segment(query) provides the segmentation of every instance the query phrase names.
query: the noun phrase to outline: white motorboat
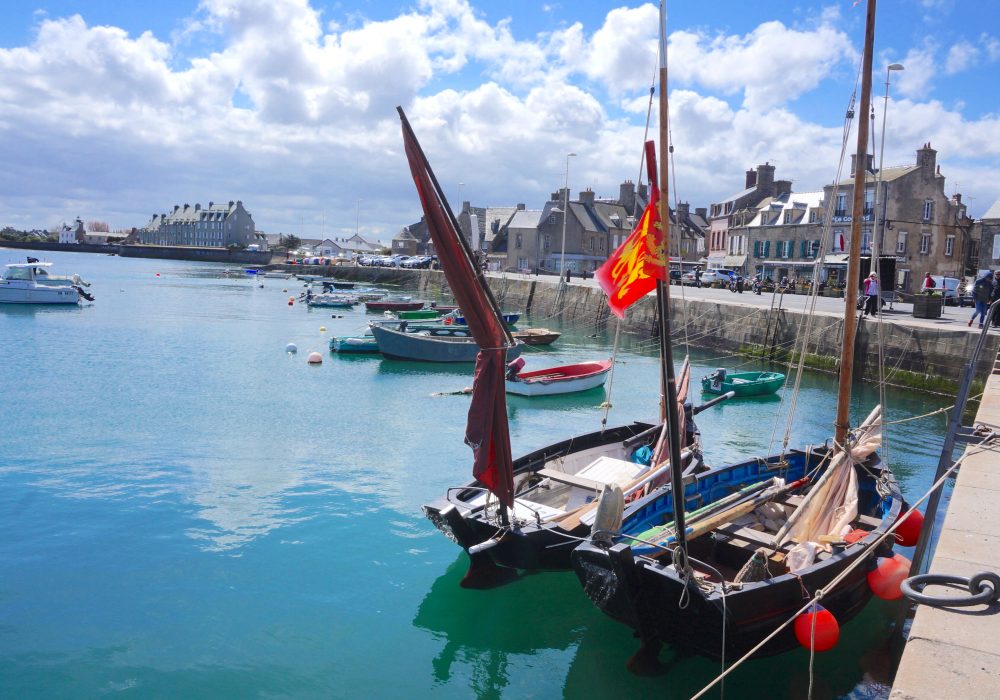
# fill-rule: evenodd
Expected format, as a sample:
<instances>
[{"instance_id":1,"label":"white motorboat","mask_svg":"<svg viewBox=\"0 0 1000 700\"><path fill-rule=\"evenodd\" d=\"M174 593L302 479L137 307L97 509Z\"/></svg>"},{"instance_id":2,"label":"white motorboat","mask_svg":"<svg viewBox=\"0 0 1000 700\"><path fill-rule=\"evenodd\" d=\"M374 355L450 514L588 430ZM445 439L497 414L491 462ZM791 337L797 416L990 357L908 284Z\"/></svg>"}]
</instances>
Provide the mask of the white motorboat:
<instances>
[{"instance_id":1,"label":"white motorboat","mask_svg":"<svg viewBox=\"0 0 1000 700\"><path fill-rule=\"evenodd\" d=\"M82 298L92 302L94 298L83 289L90 284L84 282L77 274L69 278L49 275L50 262L9 263L0 279L0 303L35 304L77 304Z\"/></svg>"}]
</instances>

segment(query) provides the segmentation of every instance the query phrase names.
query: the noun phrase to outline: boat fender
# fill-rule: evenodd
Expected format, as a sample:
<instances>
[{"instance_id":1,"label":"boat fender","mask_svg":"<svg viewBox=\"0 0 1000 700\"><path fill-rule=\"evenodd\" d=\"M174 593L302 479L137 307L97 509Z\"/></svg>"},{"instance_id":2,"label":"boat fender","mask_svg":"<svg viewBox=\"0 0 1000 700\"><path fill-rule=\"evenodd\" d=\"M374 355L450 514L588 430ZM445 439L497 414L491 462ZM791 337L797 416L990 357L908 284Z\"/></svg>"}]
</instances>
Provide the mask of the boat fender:
<instances>
[{"instance_id":1,"label":"boat fender","mask_svg":"<svg viewBox=\"0 0 1000 700\"><path fill-rule=\"evenodd\" d=\"M809 611L796 617L794 624L795 635L800 645L807 649L813 649L818 652L828 651L834 647L839 639L839 625L834 615L818 604L813 604Z\"/></svg>"},{"instance_id":2,"label":"boat fender","mask_svg":"<svg viewBox=\"0 0 1000 700\"><path fill-rule=\"evenodd\" d=\"M476 545L473 545L468 548L468 554L473 555L492 548L498 545L502 539L502 535L487 540Z\"/></svg>"},{"instance_id":3,"label":"boat fender","mask_svg":"<svg viewBox=\"0 0 1000 700\"><path fill-rule=\"evenodd\" d=\"M895 533L896 539L898 543L905 547L912 547L916 545L923 526L924 518L922 514L918 511L913 511L909 516L903 517L909 509L904 503L899 518L899 523L896 528Z\"/></svg>"},{"instance_id":4,"label":"boat fender","mask_svg":"<svg viewBox=\"0 0 1000 700\"><path fill-rule=\"evenodd\" d=\"M879 559L877 567L867 574L868 585L874 595L884 600L896 600L902 596L901 586L904 580L909 576L911 562L900 554L896 554L891 557L884 557Z\"/></svg>"},{"instance_id":5,"label":"boat fender","mask_svg":"<svg viewBox=\"0 0 1000 700\"><path fill-rule=\"evenodd\" d=\"M592 538L595 543L608 548L613 544L612 536L620 531L622 525L624 508L624 496L621 488L615 483L604 486L599 497L592 532Z\"/></svg>"}]
</instances>

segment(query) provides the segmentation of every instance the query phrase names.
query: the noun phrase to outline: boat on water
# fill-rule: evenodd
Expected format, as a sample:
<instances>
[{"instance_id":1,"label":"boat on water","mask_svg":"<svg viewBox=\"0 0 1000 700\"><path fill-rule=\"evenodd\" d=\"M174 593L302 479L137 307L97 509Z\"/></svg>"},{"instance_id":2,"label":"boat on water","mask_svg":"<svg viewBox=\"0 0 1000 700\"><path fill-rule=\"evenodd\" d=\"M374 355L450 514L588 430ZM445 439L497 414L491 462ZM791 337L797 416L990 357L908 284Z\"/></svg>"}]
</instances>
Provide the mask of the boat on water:
<instances>
[{"instance_id":1,"label":"boat on water","mask_svg":"<svg viewBox=\"0 0 1000 700\"><path fill-rule=\"evenodd\" d=\"M819 601L841 624L856 615L873 595L866 576L879 556L891 555L892 539L881 539L901 513L902 496L891 471L878 455L882 426L882 407L876 406L859 426L850 430L850 395L860 261L861 223L866 174L859 168L855 179L853 219L848 264L836 428L833 442L765 456L750 454L737 463L686 477L672 468L672 488L654 491L623 509L624 498L611 487L601 493L591 536L572 551L571 562L586 594L602 612L634 629L643 644L630 663L638 669L655 662L663 643L714 658L780 653L799 645L789 619ZM857 158L864 159L868 142L874 2L869 0L858 130ZM660 4L660 116L667 114L665 6ZM669 306L661 308L661 326L670 326ZM670 443L680 440L672 419ZM824 218L829 228L833 208L828 205ZM804 353L809 334L802 335L800 352ZM788 421L784 444L788 444L792 422ZM668 181L664 170L659 179L664 188ZM666 336L660 347L670 352ZM667 133L668 125L661 124L660 135Z\"/></svg>"},{"instance_id":2,"label":"boat on water","mask_svg":"<svg viewBox=\"0 0 1000 700\"><path fill-rule=\"evenodd\" d=\"M371 330L383 355L389 358L433 362L476 362L480 349L480 344L467 330L459 326L440 325L417 330L406 327L404 321L395 327L382 323L371 323ZM506 349L507 361L512 360L519 356L524 346L517 341Z\"/></svg>"},{"instance_id":3,"label":"boat on water","mask_svg":"<svg viewBox=\"0 0 1000 700\"><path fill-rule=\"evenodd\" d=\"M311 307L338 308L349 309L360 303L357 296L339 293L321 293L313 295L307 294L304 299L307 305Z\"/></svg>"},{"instance_id":4,"label":"boat on water","mask_svg":"<svg viewBox=\"0 0 1000 700\"><path fill-rule=\"evenodd\" d=\"M561 334L558 332L550 330L546 328L530 328L511 332L512 336L528 345L535 346L549 345L559 338Z\"/></svg>"},{"instance_id":5,"label":"boat on water","mask_svg":"<svg viewBox=\"0 0 1000 700\"><path fill-rule=\"evenodd\" d=\"M429 309L406 310L395 312L396 317L403 320L422 320L435 319L439 318L441 314L434 308L427 308Z\"/></svg>"},{"instance_id":6,"label":"boat on water","mask_svg":"<svg viewBox=\"0 0 1000 700\"><path fill-rule=\"evenodd\" d=\"M0 303L24 304L70 305L79 303L82 298L92 302L95 298L84 289L90 286L77 275L69 277L51 275L49 271L54 263L33 261L32 262L7 264L0 280Z\"/></svg>"},{"instance_id":7,"label":"boat on water","mask_svg":"<svg viewBox=\"0 0 1000 700\"><path fill-rule=\"evenodd\" d=\"M331 351L348 354L375 354L379 353L379 348L374 336L367 335L365 336L339 336L331 338L329 346Z\"/></svg>"},{"instance_id":8,"label":"boat on water","mask_svg":"<svg viewBox=\"0 0 1000 700\"><path fill-rule=\"evenodd\" d=\"M267 278L276 279L288 279L292 276L290 273L278 271L268 271L263 273L263 277Z\"/></svg>"},{"instance_id":9,"label":"boat on water","mask_svg":"<svg viewBox=\"0 0 1000 700\"><path fill-rule=\"evenodd\" d=\"M458 325L466 325L466 318L461 314L461 310L457 309L446 316L454 323ZM520 318L520 313L503 313L502 316L503 321L509 326L515 325Z\"/></svg>"},{"instance_id":10,"label":"boat on water","mask_svg":"<svg viewBox=\"0 0 1000 700\"><path fill-rule=\"evenodd\" d=\"M723 394L733 391L736 397L765 395L774 393L784 385L786 377L783 373L773 372L728 372L723 368L719 368L713 373L702 378L701 382L703 391L716 394Z\"/></svg>"},{"instance_id":11,"label":"boat on water","mask_svg":"<svg viewBox=\"0 0 1000 700\"><path fill-rule=\"evenodd\" d=\"M509 364L505 382L506 393L524 396L538 396L564 394L584 391L603 386L612 367L612 360L591 361L557 366L524 372L520 371L525 365L524 358L518 358Z\"/></svg>"},{"instance_id":12,"label":"boat on water","mask_svg":"<svg viewBox=\"0 0 1000 700\"><path fill-rule=\"evenodd\" d=\"M426 302L418 300L414 301L410 296L387 296L378 300L365 302L365 307L368 312L375 312L379 313L387 311L414 311L424 308Z\"/></svg>"}]
</instances>

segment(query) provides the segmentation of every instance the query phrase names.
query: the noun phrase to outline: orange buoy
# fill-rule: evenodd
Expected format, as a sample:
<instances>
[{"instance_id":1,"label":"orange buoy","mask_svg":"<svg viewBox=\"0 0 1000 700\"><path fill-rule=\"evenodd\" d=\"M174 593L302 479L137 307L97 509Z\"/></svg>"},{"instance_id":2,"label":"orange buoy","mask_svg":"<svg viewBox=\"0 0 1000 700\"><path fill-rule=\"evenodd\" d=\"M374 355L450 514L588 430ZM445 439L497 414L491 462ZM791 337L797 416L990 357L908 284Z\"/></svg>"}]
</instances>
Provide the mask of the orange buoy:
<instances>
[{"instance_id":1,"label":"orange buoy","mask_svg":"<svg viewBox=\"0 0 1000 700\"><path fill-rule=\"evenodd\" d=\"M156 278L157 277L160 277L160 273L155 273Z\"/></svg>"},{"instance_id":2,"label":"orange buoy","mask_svg":"<svg viewBox=\"0 0 1000 700\"><path fill-rule=\"evenodd\" d=\"M866 575L868 584L873 594L884 600L895 600L901 597L901 582L909 576L911 561L899 554L895 554L891 557L879 558L877 567Z\"/></svg>"},{"instance_id":3,"label":"orange buoy","mask_svg":"<svg viewBox=\"0 0 1000 700\"><path fill-rule=\"evenodd\" d=\"M813 648L813 640L815 643L814 650L818 652L828 651L836 645L839 639L839 625L834 615L818 604L814 604L808 611L799 615L794 621L794 633L800 645L807 649ZM815 633L813 629L813 619L815 618Z\"/></svg>"},{"instance_id":4,"label":"orange buoy","mask_svg":"<svg viewBox=\"0 0 1000 700\"><path fill-rule=\"evenodd\" d=\"M897 541L904 547L911 547L915 546L918 540L923 526L924 518L922 514L918 511L914 511L908 516L904 517L905 511L910 509L906 508L900 515L901 520L895 531Z\"/></svg>"}]
</instances>

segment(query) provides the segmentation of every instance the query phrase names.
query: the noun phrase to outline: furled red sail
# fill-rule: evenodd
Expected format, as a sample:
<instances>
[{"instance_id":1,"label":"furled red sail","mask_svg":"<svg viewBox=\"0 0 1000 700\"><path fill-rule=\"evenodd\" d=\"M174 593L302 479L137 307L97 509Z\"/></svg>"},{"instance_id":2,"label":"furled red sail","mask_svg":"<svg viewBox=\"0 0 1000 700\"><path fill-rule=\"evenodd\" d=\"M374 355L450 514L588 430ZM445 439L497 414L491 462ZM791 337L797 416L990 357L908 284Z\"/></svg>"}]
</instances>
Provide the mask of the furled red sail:
<instances>
[{"instance_id":1,"label":"furled red sail","mask_svg":"<svg viewBox=\"0 0 1000 700\"><path fill-rule=\"evenodd\" d=\"M645 144L648 179L650 183L650 200L633 231L626 240L595 273L595 277L608 298L609 307L618 317L623 318L625 310L639 299L655 289L656 280L667 281L665 252L662 243L663 232L658 213L659 190L657 183L655 146L651 140Z\"/></svg>"},{"instance_id":2,"label":"furled red sail","mask_svg":"<svg viewBox=\"0 0 1000 700\"><path fill-rule=\"evenodd\" d=\"M508 507L513 507L513 474L504 380L507 347L514 343L497 311L482 274L459 230L453 215L422 150L402 109L397 107L401 119L405 151L422 206L426 222L440 265L471 332L480 348L477 359L465 441L474 451L473 475L481 481Z\"/></svg>"}]
</instances>

